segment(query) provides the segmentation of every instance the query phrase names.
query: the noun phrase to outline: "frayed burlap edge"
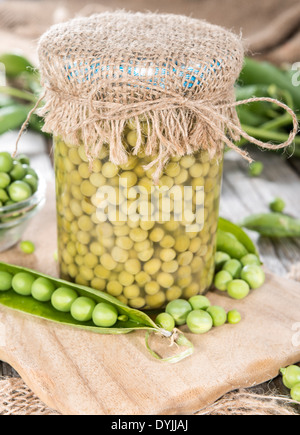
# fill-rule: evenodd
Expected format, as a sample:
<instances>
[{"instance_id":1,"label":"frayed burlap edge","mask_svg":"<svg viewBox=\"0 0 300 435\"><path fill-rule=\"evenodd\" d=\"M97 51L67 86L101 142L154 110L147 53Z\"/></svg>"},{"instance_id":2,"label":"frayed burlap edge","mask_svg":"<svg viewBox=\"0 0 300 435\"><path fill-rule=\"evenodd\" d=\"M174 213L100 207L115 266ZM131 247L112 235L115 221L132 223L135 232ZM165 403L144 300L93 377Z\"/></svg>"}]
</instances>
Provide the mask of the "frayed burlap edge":
<instances>
[{"instance_id":1,"label":"frayed burlap edge","mask_svg":"<svg viewBox=\"0 0 300 435\"><path fill-rule=\"evenodd\" d=\"M196 413L196 415L276 415L300 415L293 406L295 402L285 396L276 396L276 392L271 392L268 394L260 394L241 389L227 394L219 400L210 406Z\"/></svg>"},{"instance_id":2,"label":"frayed burlap edge","mask_svg":"<svg viewBox=\"0 0 300 435\"><path fill-rule=\"evenodd\" d=\"M27 386L21 378L6 378L0 377L0 415L59 415L57 412L47 407Z\"/></svg>"},{"instance_id":3,"label":"frayed burlap edge","mask_svg":"<svg viewBox=\"0 0 300 435\"><path fill-rule=\"evenodd\" d=\"M229 393L213 404L194 414L199 415L298 415L297 410L291 406L295 403L286 396L280 396L272 395L272 391L268 394L262 394L254 393L248 390L240 389ZM47 407L26 385L21 378L0 378L0 415L62 415L57 412Z\"/></svg>"}]
</instances>

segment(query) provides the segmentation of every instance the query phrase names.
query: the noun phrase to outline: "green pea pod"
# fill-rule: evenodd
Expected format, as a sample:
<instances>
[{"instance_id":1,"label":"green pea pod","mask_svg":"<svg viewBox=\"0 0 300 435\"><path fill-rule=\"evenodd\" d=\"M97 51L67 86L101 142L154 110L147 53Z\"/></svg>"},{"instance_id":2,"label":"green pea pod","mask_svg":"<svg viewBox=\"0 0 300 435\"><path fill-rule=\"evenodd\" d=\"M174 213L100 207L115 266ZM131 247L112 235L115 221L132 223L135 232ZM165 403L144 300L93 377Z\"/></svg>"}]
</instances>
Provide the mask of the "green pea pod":
<instances>
[{"instance_id":1,"label":"green pea pod","mask_svg":"<svg viewBox=\"0 0 300 435\"><path fill-rule=\"evenodd\" d=\"M292 151L294 157L299 157L300 159L300 144L296 144L295 148L293 147L291 147L291 151Z\"/></svg>"},{"instance_id":2,"label":"green pea pod","mask_svg":"<svg viewBox=\"0 0 300 435\"><path fill-rule=\"evenodd\" d=\"M0 135L10 130L13 130L18 128L24 123L26 119L30 109L28 107L20 105L13 105L0 109Z\"/></svg>"},{"instance_id":3,"label":"green pea pod","mask_svg":"<svg viewBox=\"0 0 300 435\"><path fill-rule=\"evenodd\" d=\"M4 95L0 93L0 108L6 107L8 106L15 105L15 102L10 96Z\"/></svg>"},{"instance_id":4,"label":"green pea pod","mask_svg":"<svg viewBox=\"0 0 300 435\"><path fill-rule=\"evenodd\" d=\"M300 88L293 85L292 80L288 80L286 74L278 68L268 62L261 62L251 58L246 58L244 63L244 67L241 73L239 81L244 85L255 85L259 84L264 85L276 85L280 89L286 90L292 95L296 108L300 108Z\"/></svg>"},{"instance_id":5,"label":"green pea pod","mask_svg":"<svg viewBox=\"0 0 300 435\"><path fill-rule=\"evenodd\" d=\"M261 115L249 110L248 107L244 106L239 106L238 108L237 106L237 111L239 119L242 124L250 125L256 127L260 126L268 121L268 117Z\"/></svg>"},{"instance_id":6,"label":"green pea pod","mask_svg":"<svg viewBox=\"0 0 300 435\"><path fill-rule=\"evenodd\" d=\"M268 96L268 86L259 84L246 85L242 85L235 88L235 92L237 101L246 100L255 97L259 98ZM245 107L249 113L253 114L253 119L256 117L261 117L265 118L267 115L267 113L271 106L270 103L264 102L251 102ZM251 125L255 125L250 122L246 121L245 123ZM240 108L245 106L239 106ZM244 123L244 121L241 122Z\"/></svg>"},{"instance_id":7,"label":"green pea pod","mask_svg":"<svg viewBox=\"0 0 300 435\"><path fill-rule=\"evenodd\" d=\"M282 143L288 140L289 136L288 133L283 132L283 133L279 130L267 130L263 128L264 127L258 128L253 126L247 125L242 124L242 128L246 133L259 139L262 140L270 141L275 142ZM300 146L300 137L296 136L294 140L294 144L296 144L296 146Z\"/></svg>"},{"instance_id":8,"label":"green pea pod","mask_svg":"<svg viewBox=\"0 0 300 435\"><path fill-rule=\"evenodd\" d=\"M244 247L247 251L249 253L257 255L259 258L259 253L257 249L257 248L253 242L243 229L239 226L235 224L230 221L220 217L219 219L218 226L218 230L220 231L229 233L235 236L235 237ZM219 237L219 244L221 244L222 240L221 241ZM243 251L243 248L239 247L241 248L239 249Z\"/></svg>"},{"instance_id":9,"label":"green pea pod","mask_svg":"<svg viewBox=\"0 0 300 435\"><path fill-rule=\"evenodd\" d=\"M225 252L232 258L238 259L239 260L243 257L248 254L248 252L244 245L237 240L231 233L225 232L219 229L218 231L217 238L217 250L220 251Z\"/></svg>"},{"instance_id":10,"label":"green pea pod","mask_svg":"<svg viewBox=\"0 0 300 435\"><path fill-rule=\"evenodd\" d=\"M268 86L266 85L257 84L245 85L244 83L240 83L240 85L235 87L235 89L236 99L239 101L252 98L253 97L263 97L267 95L268 90Z\"/></svg>"},{"instance_id":11,"label":"green pea pod","mask_svg":"<svg viewBox=\"0 0 300 435\"><path fill-rule=\"evenodd\" d=\"M51 281L55 288L66 287L75 290L79 295L93 299L97 303L106 302L111 304L118 310L119 316L116 324L110 328L96 327L92 321L88 322L80 322L74 319L70 313L63 313L58 311L52 306L51 302L40 302L30 296L22 296L16 293L13 289L0 292L0 304L11 309L25 313L29 315L57 323L74 327L100 334L126 334L134 331L143 330L156 333L171 339L174 334L159 327L156 324L146 313L129 307L110 295L106 293L83 286L75 284L51 277L25 268L4 263L0 263L0 271L7 272L14 276L15 274L24 272L29 273L36 279L42 277ZM183 352L163 361L172 362L177 362L193 353L193 345L187 340L183 340L180 333L179 336L176 331L174 342L181 346L186 346L188 342L188 349ZM146 336L146 344L148 349L148 336Z\"/></svg>"},{"instance_id":12,"label":"green pea pod","mask_svg":"<svg viewBox=\"0 0 300 435\"><path fill-rule=\"evenodd\" d=\"M5 53L1 55L0 56L0 63L4 64L7 77L16 77L26 71L34 71L34 67L30 61L24 57L17 54L11 53Z\"/></svg>"},{"instance_id":13,"label":"green pea pod","mask_svg":"<svg viewBox=\"0 0 300 435\"><path fill-rule=\"evenodd\" d=\"M43 125L44 127L44 122L42 118L35 114L33 114L30 119L29 124L29 128L39 133L42 133L45 137L50 138L51 136L51 135L42 131Z\"/></svg>"},{"instance_id":14,"label":"green pea pod","mask_svg":"<svg viewBox=\"0 0 300 435\"><path fill-rule=\"evenodd\" d=\"M241 226L253 231L257 232L263 236L274 238L287 237L300 237L300 219L296 219L290 216L279 213L267 213L265 214L255 214L248 217L241 222Z\"/></svg>"}]
</instances>

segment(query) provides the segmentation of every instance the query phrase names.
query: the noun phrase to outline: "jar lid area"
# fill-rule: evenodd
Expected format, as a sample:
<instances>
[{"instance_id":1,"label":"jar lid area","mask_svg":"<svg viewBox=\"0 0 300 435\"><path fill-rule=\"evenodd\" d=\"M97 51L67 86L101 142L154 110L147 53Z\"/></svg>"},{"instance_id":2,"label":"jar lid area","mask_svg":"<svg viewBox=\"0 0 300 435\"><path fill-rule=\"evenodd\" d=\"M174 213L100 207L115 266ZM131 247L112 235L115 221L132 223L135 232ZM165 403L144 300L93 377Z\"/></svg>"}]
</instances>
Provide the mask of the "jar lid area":
<instances>
[{"instance_id":1,"label":"jar lid area","mask_svg":"<svg viewBox=\"0 0 300 435\"><path fill-rule=\"evenodd\" d=\"M154 99L160 92L180 92L184 96L203 98L226 91L233 85L239 75L243 61L243 47L239 37L221 27L199 20L179 15L165 15L149 13L127 13L122 11L100 13L87 18L79 18L52 27L40 40L39 51L41 74L51 84L54 79L57 87L57 74L63 90L67 86L74 88L78 87L88 90L95 87L104 90L109 87L128 89L128 93L138 89L152 91Z\"/></svg>"}]
</instances>

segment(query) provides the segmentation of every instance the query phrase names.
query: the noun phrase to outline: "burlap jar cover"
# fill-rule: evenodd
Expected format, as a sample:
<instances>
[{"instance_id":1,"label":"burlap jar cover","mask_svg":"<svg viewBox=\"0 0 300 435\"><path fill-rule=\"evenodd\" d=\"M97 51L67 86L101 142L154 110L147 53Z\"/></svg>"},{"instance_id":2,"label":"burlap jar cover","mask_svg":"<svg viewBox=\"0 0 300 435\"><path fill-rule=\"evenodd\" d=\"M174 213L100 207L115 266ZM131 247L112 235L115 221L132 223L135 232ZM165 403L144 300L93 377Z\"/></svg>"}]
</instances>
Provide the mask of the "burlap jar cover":
<instances>
[{"instance_id":1,"label":"burlap jar cover","mask_svg":"<svg viewBox=\"0 0 300 435\"><path fill-rule=\"evenodd\" d=\"M243 47L241 39L223 28L183 16L135 13L116 11L73 20L52 27L40 40L39 47L40 70L45 93L42 97L46 104L38 111L45 119L45 130L75 145L84 142L90 161L97 157L104 142L110 144L110 161L118 165L126 163L129 154L124 146L122 134L128 119L141 117L152 126L145 149L146 155L155 157L150 165L158 166L153 177L157 180L171 156L182 156L195 153L201 149L209 151L211 157L223 151L225 145L234 149L245 158L251 162L249 155L234 144L241 136L261 147L275 149L286 147L292 143L297 131L297 119L294 113L283 103L267 98L235 102L234 84L240 73L243 63ZM289 112L293 118L294 128L287 142L279 145L266 144L251 137L242 130L236 112L235 106L258 100L275 102ZM142 145L142 132L137 121L138 142L132 152L137 156Z\"/></svg>"}]
</instances>

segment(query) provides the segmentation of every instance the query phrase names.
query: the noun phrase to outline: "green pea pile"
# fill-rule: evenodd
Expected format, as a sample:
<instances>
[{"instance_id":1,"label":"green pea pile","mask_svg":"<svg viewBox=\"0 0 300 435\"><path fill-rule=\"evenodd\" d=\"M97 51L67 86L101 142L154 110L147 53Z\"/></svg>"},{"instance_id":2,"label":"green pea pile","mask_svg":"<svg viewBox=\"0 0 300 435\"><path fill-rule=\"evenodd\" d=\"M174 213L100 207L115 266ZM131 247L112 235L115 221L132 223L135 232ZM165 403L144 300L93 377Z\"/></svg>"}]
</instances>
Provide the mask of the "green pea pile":
<instances>
[{"instance_id":1,"label":"green pea pile","mask_svg":"<svg viewBox=\"0 0 300 435\"><path fill-rule=\"evenodd\" d=\"M8 206L28 199L37 191L38 185L38 177L35 171L30 166L30 161L26 155L22 155L15 159L14 160L8 152L0 152L0 207Z\"/></svg>"},{"instance_id":2,"label":"green pea pile","mask_svg":"<svg viewBox=\"0 0 300 435\"><path fill-rule=\"evenodd\" d=\"M172 198L168 205L161 201L158 209L151 209L151 189L155 188L152 177L154 169L146 171L144 167L152 161L154 157L147 157L142 149L136 157L130 152L137 142L136 123L133 121L128 123L124 133L124 144L129 154L129 162L119 167L109 161L108 146L103 146L97 159L90 165L84 146L76 147L55 138L55 158L58 220L59 260L62 278L66 280L107 292L129 306L138 309L150 309L163 307L170 301L183 297L187 299L195 295L205 293L212 283L214 275L214 256L215 252L222 170L222 158L211 158L207 152L202 152L197 155L172 158L167 165L158 185L168 190L178 185L183 193L185 186L192 186L192 194L190 198L180 198L181 202L188 199L193 205L192 213L196 212L196 193L199 186L204 188L205 197L203 205L204 228L201 232L196 224L193 231L186 231L188 225L193 225L193 221L187 212L179 222L176 215L178 198ZM96 190L103 186L113 186L117 194L107 200L117 206L117 219L109 214L107 222L99 211L99 197ZM139 205L139 212L142 218L135 219L130 213L130 206L134 201L129 188L136 186L144 187L147 193L145 200ZM143 141L147 141L148 124L142 121ZM124 213L124 206L129 204L129 215ZM166 220L166 212L172 213Z\"/></svg>"},{"instance_id":3,"label":"green pea pile","mask_svg":"<svg viewBox=\"0 0 300 435\"><path fill-rule=\"evenodd\" d=\"M58 311L64 313L70 313L73 318L80 322L88 322L92 321L96 326L108 328L113 327L116 323L119 317L118 309L110 303L104 302L97 304L92 298L80 296L74 289L63 287L56 288L51 280L43 277L35 278L32 274L25 272L21 272L14 275L0 270L0 292L13 290L19 295L27 297L31 297L40 302L50 302L53 307Z\"/></svg>"},{"instance_id":4,"label":"green pea pile","mask_svg":"<svg viewBox=\"0 0 300 435\"><path fill-rule=\"evenodd\" d=\"M238 324L241 320L241 314L236 310L232 310L227 313L221 306L212 306L208 298L202 295L196 295L187 300L179 299L169 302L164 313L161 313L157 316L156 321L157 325L166 330L171 332L177 326L181 326L186 324L190 331L195 334L204 334L210 331L214 327L218 327L223 325L227 322L231 324Z\"/></svg>"},{"instance_id":5,"label":"green pea pile","mask_svg":"<svg viewBox=\"0 0 300 435\"><path fill-rule=\"evenodd\" d=\"M280 371L282 375L284 384L290 391L291 398L296 401L300 403L300 367L295 365L293 365L286 368L282 368Z\"/></svg>"},{"instance_id":6,"label":"green pea pile","mask_svg":"<svg viewBox=\"0 0 300 435\"><path fill-rule=\"evenodd\" d=\"M217 251L215 257L216 270L217 272L214 279L214 285L218 290L226 292L227 290L228 295L234 299L240 300L246 298L249 294L251 289L256 289L262 286L265 281L265 274L261 266L260 259L254 254L247 254L240 258L240 260L231 257L227 252Z\"/></svg>"}]
</instances>

